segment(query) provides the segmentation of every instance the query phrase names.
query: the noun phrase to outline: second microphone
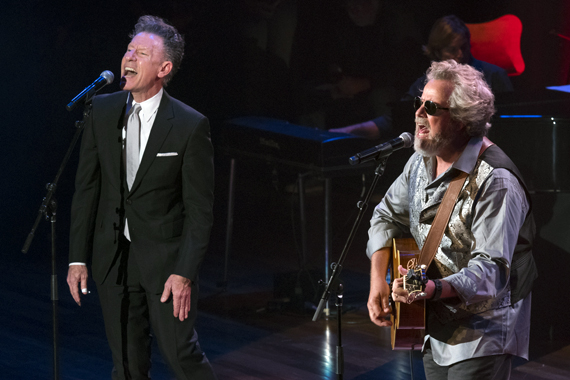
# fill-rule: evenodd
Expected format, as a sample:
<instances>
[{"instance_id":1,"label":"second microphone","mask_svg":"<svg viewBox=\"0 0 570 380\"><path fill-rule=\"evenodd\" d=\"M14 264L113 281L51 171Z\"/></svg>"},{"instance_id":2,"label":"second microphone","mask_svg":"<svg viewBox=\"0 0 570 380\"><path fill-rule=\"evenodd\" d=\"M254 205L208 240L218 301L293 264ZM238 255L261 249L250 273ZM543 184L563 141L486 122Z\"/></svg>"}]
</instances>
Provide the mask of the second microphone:
<instances>
[{"instance_id":1,"label":"second microphone","mask_svg":"<svg viewBox=\"0 0 570 380\"><path fill-rule=\"evenodd\" d=\"M349 161L351 165L359 164L373 160L377 160L381 158L385 157L391 154L395 151L402 148L410 148L413 144L414 139L412 134L408 132L404 132L398 137L391 140L387 142L376 146L367 150L361 152L349 158Z\"/></svg>"}]
</instances>

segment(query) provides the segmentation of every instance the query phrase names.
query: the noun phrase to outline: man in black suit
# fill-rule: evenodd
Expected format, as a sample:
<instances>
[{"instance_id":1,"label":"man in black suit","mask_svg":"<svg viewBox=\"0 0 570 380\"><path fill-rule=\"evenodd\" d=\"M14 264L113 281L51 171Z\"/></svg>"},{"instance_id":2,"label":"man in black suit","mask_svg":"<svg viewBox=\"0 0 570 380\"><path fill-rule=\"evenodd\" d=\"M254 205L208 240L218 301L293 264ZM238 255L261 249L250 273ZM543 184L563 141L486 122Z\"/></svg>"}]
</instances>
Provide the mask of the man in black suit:
<instances>
[{"instance_id":1,"label":"man in black suit","mask_svg":"<svg viewBox=\"0 0 570 380\"><path fill-rule=\"evenodd\" d=\"M85 127L76 179L76 191L73 198L69 269L67 281L74 300L81 306L81 293L87 294L87 262L92 259L92 274L97 286L104 317L106 332L114 362L113 379L149 379L151 328L165 360L178 379L216 379L211 367L199 345L194 327L196 317L198 270L206 251L212 224L213 184L213 151L209 136L209 123L205 117L190 107L170 97L163 89L179 67L183 56L184 40L175 28L155 16L142 16L136 25L121 65L121 84L123 91L95 97Z\"/></svg>"}]
</instances>

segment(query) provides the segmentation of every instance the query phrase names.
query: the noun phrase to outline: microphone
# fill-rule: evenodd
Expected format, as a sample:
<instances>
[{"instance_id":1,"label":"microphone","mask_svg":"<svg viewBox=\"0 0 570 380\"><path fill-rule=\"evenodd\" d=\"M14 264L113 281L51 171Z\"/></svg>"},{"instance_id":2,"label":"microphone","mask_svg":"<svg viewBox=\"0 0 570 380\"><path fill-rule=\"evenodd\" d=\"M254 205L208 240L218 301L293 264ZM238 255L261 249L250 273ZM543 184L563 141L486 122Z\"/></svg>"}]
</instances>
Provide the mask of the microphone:
<instances>
[{"instance_id":1,"label":"microphone","mask_svg":"<svg viewBox=\"0 0 570 380\"><path fill-rule=\"evenodd\" d=\"M82 102L82 101L86 102L90 100L93 95L105 86L113 82L114 76L112 72L108 70L102 72L100 76L95 81L76 96L72 99L70 103L66 107L69 112L74 109L78 103Z\"/></svg>"},{"instance_id":2,"label":"microphone","mask_svg":"<svg viewBox=\"0 0 570 380\"><path fill-rule=\"evenodd\" d=\"M372 148L359 153L354 156L349 158L350 165L354 165L362 163L373 160L377 160L381 158L385 157L391 154L395 151L402 148L408 148L412 146L414 139L412 134L408 132L404 132L398 137L391 140L387 142L376 146Z\"/></svg>"}]
</instances>

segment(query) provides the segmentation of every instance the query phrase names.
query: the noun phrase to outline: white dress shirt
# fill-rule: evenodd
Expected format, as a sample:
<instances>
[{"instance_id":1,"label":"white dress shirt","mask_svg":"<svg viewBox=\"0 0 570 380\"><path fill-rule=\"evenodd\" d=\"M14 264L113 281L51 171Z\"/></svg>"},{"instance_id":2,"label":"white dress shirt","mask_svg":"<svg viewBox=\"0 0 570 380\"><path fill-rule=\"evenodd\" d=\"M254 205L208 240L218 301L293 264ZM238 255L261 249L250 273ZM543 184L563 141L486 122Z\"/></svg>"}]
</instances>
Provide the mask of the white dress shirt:
<instances>
[{"instance_id":1,"label":"white dress shirt","mask_svg":"<svg viewBox=\"0 0 570 380\"><path fill-rule=\"evenodd\" d=\"M163 93L162 87L159 92L151 98L140 103L141 109L139 115L141 123L140 140L139 163L142 159L152 128ZM127 102L125 117L125 126L126 124L126 117L131 109L136 103L130 93ZM130 234L128 226L128 220L125 220L124 236L130 241ZM125 141L126 135L126 129L124 126L122 133L123 141Z\"/></svg>"},{"instance_id":2,"label":"white dress shirt","mask_svg":"<svg viewBox=\"0 0 570 380\"><path fill-rule=\"evenodd\" d=\"M139 162L141 161L145 150L160 103L164 92L162 87L159 92L151 98L139 103L141 107L141 110L139 114L141 123L140 138L140 147ZM129 94L127 101L127 105L125 113L125 126L126 124L126 116L135 104L132 94ZM128 227L128 222L126 219L125 224L124 234L127 239L130 240L130 235ZM123 144L126 137L126 129L124 126L122 132ZM68 265L86 265L85 263L79 262L73 262Z\"/></svg>"}]
</instances>

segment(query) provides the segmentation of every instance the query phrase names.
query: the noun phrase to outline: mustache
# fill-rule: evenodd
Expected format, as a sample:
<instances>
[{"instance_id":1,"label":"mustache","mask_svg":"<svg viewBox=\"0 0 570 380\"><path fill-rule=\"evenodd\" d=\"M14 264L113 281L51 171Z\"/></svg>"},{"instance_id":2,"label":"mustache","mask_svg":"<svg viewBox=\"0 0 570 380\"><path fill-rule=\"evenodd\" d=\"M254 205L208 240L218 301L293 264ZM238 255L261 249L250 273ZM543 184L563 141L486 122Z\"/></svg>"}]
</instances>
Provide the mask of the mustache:
<instances>
[{"instance_id":1,"label":"mustache","mask_svg":"<svg viewBox=\"0 0 570 380\"><path fill-rule=\"evenodd\" d=\"M421 125L422 125L428 128L429 129L431 129L431 127L428 119L426 118L419 117L415 117L415 120L416 126Z\"/></svg>"},{"instance_id":2,"label":"mustache","mask_svg":"<svg viewBox=\"0 0 570 380\"><path fill-rule=\"evenodd\" d=\"M424 125L429 127L429 120L427 118L417 117L415 119L415 123L418 124Z\"/></svg>"}]
</instances>

